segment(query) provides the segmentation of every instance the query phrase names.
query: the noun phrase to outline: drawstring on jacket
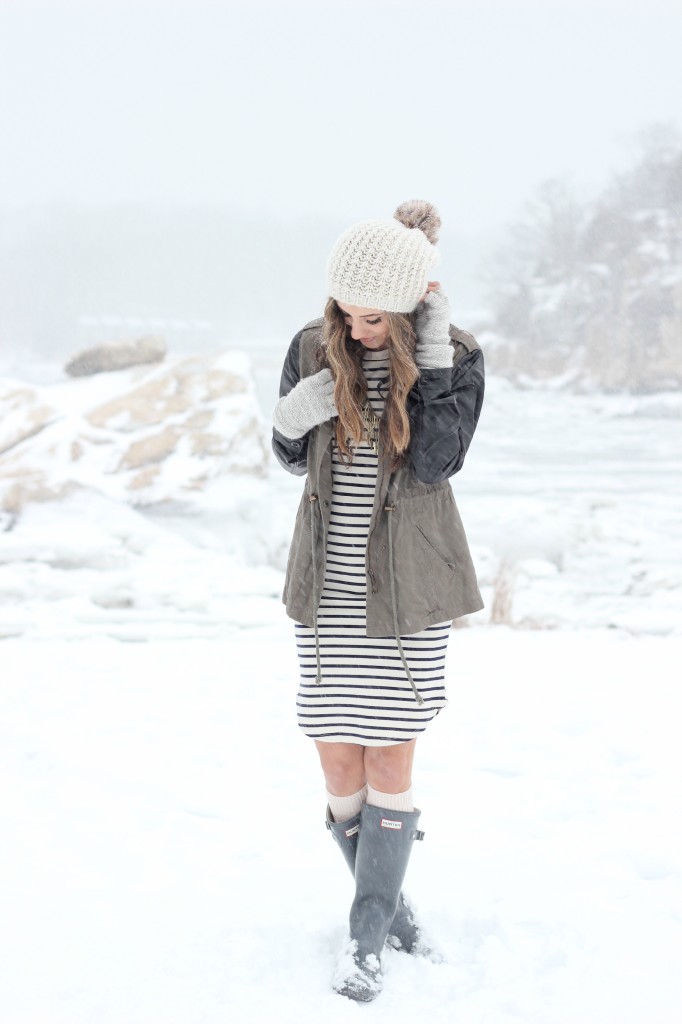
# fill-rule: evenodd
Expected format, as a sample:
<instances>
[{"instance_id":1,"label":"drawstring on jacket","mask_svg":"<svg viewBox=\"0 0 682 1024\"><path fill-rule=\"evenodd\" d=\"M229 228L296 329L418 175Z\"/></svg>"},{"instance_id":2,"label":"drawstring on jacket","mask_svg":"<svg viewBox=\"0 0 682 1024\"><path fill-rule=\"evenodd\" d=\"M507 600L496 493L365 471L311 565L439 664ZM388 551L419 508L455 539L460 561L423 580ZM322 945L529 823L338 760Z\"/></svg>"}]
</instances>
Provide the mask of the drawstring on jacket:
<instances>
[{"instance_id":1,"label":"drawstring on jacket","mask_svg":"<svg viewBox=\"0 0 682 1024\"><path fill-rule=\"evenodd\" d=\"M395 505L386 505L385 510L388 514L389 568L391 599L395 637L404 668L418 704L423 705L424 701L416 686L404 653L401 641L398 622L394 572L393 546L392 523L392 513L395 509Z\"/></svg>"},{"instance_id":2,"label":"drawstring on jacket","mask_svg":"<svg viewBox=\"0 0 682 1024\"><path fill-rule=\"evenodd\" d=\"M390 514L395 510L395 505L386 505L385 510L388 514L389 569L392 613L393 615L394 633L401 659L409 682L419 705L423 705L424 701L416 686L405 655L401 641L398 622L396 592L394 573L392 518ZM320 684L322 680L319 632L318 621L318 579L316 549L316 525L315 506L318 502L318 495L312 494L308 498L311 506L311 531L313 582L313 623L315 639L316 661L316 683Z\"/></svg>"},{"instance_id":3,"label":"drawstring on jacket","mask_svg":"<svg viewBox=\"0 0 682 1024\"><path fill-rule=\"evenodd\" d=\"M311 493L309 500L311 507L311 532L312 554L313 580L313 622L315 639L316 657L316 684L322 683L319 634L317 609L318 605L318 594L317 571L315 515L315 505L318 501L317 495Z\"/></svg>"}]
</instances>

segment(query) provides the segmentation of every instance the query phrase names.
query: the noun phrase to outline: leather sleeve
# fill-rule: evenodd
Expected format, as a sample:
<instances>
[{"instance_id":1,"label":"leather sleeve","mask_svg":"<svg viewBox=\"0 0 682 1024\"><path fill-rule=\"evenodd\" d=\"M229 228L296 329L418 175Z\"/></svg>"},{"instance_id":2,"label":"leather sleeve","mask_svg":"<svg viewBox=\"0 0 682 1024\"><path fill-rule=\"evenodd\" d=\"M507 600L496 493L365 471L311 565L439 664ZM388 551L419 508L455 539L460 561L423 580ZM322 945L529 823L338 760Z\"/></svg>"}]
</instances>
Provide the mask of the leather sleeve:
<instances>
[{"instance_id":1,"label":"leather sleeve","mask_svg":"<svg viewBox=\"0 0 682 1024\"><path fill-rule=\"evenodd\" d=\"M279 463L289 472L295 475L305 475L307 471L307 462L308 434L294 440L285 437L273 427L272 445L273 451ZM300 365L299 352L301 338L303 331L299 331L290 344L284 363L280 381L279 396L281 398L288 394L300 380Z\"/></svg>"},{"instance_id":2,"label":"leather sleeve","mask_svg":"<svg viewBox=\"0 0 682 1024\"><path fill-rule=\"evenodd\" d=\"M453 368L423 369L408 398L411 432L409 455L417 478L425 483L438 483L452 476L461 469L478 421L484 396L484 363L482 351L477 348L464 356Z\"/></svg>"}]
</instances>

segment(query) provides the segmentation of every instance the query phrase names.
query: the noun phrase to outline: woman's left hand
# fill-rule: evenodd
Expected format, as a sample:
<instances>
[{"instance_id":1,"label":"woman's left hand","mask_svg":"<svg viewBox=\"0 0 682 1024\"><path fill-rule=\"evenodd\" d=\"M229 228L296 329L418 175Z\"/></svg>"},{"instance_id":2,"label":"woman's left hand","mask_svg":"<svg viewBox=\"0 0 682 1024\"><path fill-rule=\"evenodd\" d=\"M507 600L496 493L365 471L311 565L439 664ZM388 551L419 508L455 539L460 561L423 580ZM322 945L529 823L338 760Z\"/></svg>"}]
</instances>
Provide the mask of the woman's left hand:
<instances>
[{"instance_id":1,"label":"woman's left hand","mask_svg":"<svg viewBox=\"0 0 682 1024\"><path fill-rule=\"evenodd\" d=\"M440 291L440 282L434 281L429 281L426 290L419 300L422 303L430 292Z\"/></svg>"},{"instance_id":2,"label":"woman's left hand","mask_svg":"<svg viewBox=\"0 0 682 1024\"><path fill-rule=\"evenodd\" d=\"M430 282L424 299L418 306L415 312L415 327L417 337L415 355L416 362L419 367L433 369L451 366L453 354L449 334L449 324L450 312L448 299L440 290L440 283Z\"/></svg>"}]
</instances>

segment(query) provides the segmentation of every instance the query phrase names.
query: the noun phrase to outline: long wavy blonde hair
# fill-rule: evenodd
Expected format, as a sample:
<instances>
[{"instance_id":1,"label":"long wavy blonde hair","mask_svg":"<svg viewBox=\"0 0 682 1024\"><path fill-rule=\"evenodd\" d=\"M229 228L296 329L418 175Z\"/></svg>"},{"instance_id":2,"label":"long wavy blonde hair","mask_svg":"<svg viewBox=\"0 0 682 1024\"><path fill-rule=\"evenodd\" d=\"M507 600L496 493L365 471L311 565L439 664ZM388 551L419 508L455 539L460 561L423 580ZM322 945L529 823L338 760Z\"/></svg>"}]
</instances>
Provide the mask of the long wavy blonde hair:
<instances>
[{"instance_id":1,"label":"long wavy blonde hair","mask_svg":"<svg viewBox=\"0 0 682 1024\"><path fill-rule=\"evenodd\" d=\"M342 312L333 298L329 298L325 306L320 365L331 368L335 379L334 399L338 412L336 427L336 440L342 460L350 464L353 458L353 445L359 444L364 434L363 406L367 399L367 384L362 368L363 345L352 338ZM381 453L391 471L402 463L410 441L410 425L406 406L408 394L419 375L414 356L416 339L413 315L383 312L388 324L389 386L380 423Z\"/></svg>"}]
</instances>

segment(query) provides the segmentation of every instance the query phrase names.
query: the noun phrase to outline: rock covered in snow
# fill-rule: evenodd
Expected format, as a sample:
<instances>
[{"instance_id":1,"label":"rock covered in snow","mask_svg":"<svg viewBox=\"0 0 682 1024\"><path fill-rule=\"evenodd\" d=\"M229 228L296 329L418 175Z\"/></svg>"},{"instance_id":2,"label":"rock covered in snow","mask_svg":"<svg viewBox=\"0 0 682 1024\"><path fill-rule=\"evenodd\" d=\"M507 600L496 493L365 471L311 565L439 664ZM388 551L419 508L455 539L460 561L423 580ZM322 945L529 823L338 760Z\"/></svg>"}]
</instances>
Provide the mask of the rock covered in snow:
<instances>
[{"instance_id":1,"label":"rock covered in snow","mask_svg":"<svg viewBox=\"0 0 682 1024\"><path fill-rule=\"evenodd\" d=\"M177 358L161 367L140 367L111 375L106 380L85 378L41 390L0 383L0 402L6 434L4 448L0 448L0 507L15 513L27 502L61 497L77 488L91 489L134 505L153 505L161 503L195 504L213 484L224 484L227 476L236 473L263 477L268 469L269 441L258 405L247 356L233 352L210 357Z\"/></svg>"},{"instance_id":2,"label":"rock covered in snow","mask_svg":"<svg viewBox=\"0 0 682 1024\"><path fill-rule=\"evenodd\" d=\"M42 390L15 381L0 381L0 455L10 450L16 445L40 433L59 414L45 397Z\"/></svg>"},{"instance_id":3,"label":"rock covered in snow","mask_svg":"<svg viewBox=\"0 0 682 1024\"><path fill-rule=\"evenodd\" d=\"M68 375L74 377L90 376L98 373L116 371L139 365L152 364L162 361L166 354L166 344L163 338L150 335L131 340L104 344L87 349L71 358L64 368Z\"/></svg>"}]
</instances>

